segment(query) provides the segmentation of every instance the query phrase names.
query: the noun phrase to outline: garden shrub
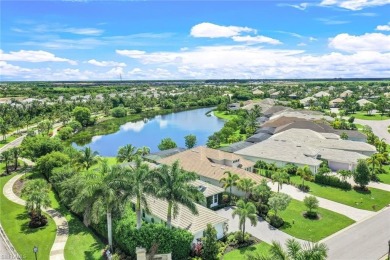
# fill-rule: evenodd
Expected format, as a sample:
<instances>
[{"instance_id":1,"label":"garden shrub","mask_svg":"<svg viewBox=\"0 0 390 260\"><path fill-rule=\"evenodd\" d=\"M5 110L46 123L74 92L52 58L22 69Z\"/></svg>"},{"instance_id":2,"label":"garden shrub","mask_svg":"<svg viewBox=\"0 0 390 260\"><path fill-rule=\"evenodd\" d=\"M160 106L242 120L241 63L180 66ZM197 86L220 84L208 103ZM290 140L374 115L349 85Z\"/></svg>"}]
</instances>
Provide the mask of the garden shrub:
<instances>
[{"instance_id":1,"label":"garden shrub","mask_svg":"<svg viewBox=\"0 0 390 260\"><path fill-rule=\"evenodd\" d=\"M338 188L345 190L351 190L352 188L351 184L345 181L340 180L338 177L334 176L317 174L316 176L315 174L315 178L314 182L320 184L326 185Z\"/></svg>"},{"instance_id":2,"label":"garden shrub","mask_svg":"<svg viewBox=\"0 0 390 260\"><path fill-rule=\"evenodd\" d=\"M119 221L116 226L114 232L114 238L116 242L126 254L132 257L135 257L135 253L136 247L143 247L149 250L152 246L157 245L157 253L168 253L172 252L172 259L187 259L191 250L191 243L193 239L193 235L187 231L179 229L170 229L162 224L145 224L138 230L134 227L127 226L125 222Z\"/></svg>"},{"instance_id":3,"label":"garden shrub","mask_svg":"<svg viewBox=\"0 0 390 260\"><path fill-rule=\"evenodd\" d=\"M284 224L284 220L280 217L276 215L269 213L268 216L270 222L269 222L272 226L276 228L280 228Z\"/></svg>"},{"instance_id":4,"label":"garden shrub","mask_svg":"<svg viewBox=\"0 0 390 260\"><path fill-rule=\"evenodd\" d=\"M298 184L298 189L304 192L309 192L310 191L310 187L307 185L302 184Z\"/></svg>"}]
</instances>

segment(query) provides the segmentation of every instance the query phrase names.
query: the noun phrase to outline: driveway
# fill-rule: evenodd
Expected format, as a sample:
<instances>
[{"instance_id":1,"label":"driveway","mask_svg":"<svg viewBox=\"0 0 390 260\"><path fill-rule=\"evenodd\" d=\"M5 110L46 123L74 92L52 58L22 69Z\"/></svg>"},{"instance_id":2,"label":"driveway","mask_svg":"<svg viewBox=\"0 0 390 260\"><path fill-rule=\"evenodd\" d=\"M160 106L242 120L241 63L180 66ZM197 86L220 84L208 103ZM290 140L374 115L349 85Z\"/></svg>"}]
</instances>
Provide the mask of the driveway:
<instances>
[{"instance_id":1,"label":"driveway","mask_svg":"<svg viewBox=\"0 0 390 260\"><path fill-rule=\"evenodd\" d=\"M295 237L292 236L275 228L270 225L266 221L259 217L258 216L258 221L257 226L251 226L249 219L246 222L246 231L253 235L255 237L269 244L270 244L274 241L280 242L283 246L287 240ZM234 209L233 207L226 207L215 212L229 220L228 225L228 232L234 232L240 230L239 225L239 220L237 215L233 220L232 214ZM300 242L304 242L306 241L298 239L294 238Z\"/></svg>"},{"instance_id":2,"label":"driveway","mask_svg":"<svg viewBox=\"0 0 390 260\"><path fill-rule=\"evenodd\" d=\"M371 211L363 210L359 209L349 206L336 202L316 196L319 201L319 207L327 209L333 211L346 216L356 221L360 221L366 218L374 215L375 213ZM291 196L293 198L300 201L303 201L305 197L312 194L302 192L294 186L285 184L280 191ZM277 183L272 184L272 182L268 182L268 186L270 186L273 191L277 191Z\"/></svg>"},{"instance_id":3,"label":"driveway","mask_svg":"<svg viewBox=\"0 0 390 260\"><path fill-rule=\"evenodd\" d=\"M333 260L345 259L370 260L374 260L379 259L387 253L389 248L388 243L390 236L390 208L385 209L374 216L366 220L353 225L351 227L321 241L327 244L329 248L328 259Z\"/></svg>"},{"instance_id":4,"label":"driveway","mask_svg":"<svg viewBox=\"0 0 390 260\"><path fill-rule=\"evenodd\" d=\"M383 137L386 141L386 142L390 144L390 135L387 129L390 124L390 119L386 120L367 120L355 119L354 122L355 123L363 125L367 125L371 127L374 134L378 136L381 140Z\"/></svg>"}]
</instances>

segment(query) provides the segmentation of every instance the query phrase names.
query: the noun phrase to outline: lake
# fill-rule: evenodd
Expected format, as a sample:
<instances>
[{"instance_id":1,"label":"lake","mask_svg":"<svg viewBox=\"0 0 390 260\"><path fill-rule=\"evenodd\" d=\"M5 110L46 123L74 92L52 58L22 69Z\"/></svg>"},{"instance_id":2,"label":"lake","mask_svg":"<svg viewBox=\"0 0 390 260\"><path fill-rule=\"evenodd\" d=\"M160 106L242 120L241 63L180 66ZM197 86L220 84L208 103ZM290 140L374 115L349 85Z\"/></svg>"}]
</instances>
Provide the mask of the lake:
<instances>
[{"instance_id":1,"label":"lake","mask_svg":"<svg viewBox=\"0 0 390 260\"><path fill-rule=\"evenodd\" d=\"M174 140L179 147L185 147L184 135L194 134L197 138L197 145L202 145L206 144L208 137L223 127L224 121L212 115L207 117L206 114L210 108L204 108L200 109L192 110L163 115L159 115L147 120L143 120L134 122L129 122L120 126L120 130L112 134L101 136L94 136L89 144L82 146L73 145L78 148L89 147L98 152L102 156L116 156L119 148L127 144L131 144L138 148L144 146L150 147L152 153L160 150L157 147L163 138L170 138Z\"/></svg>"}]
</instances>

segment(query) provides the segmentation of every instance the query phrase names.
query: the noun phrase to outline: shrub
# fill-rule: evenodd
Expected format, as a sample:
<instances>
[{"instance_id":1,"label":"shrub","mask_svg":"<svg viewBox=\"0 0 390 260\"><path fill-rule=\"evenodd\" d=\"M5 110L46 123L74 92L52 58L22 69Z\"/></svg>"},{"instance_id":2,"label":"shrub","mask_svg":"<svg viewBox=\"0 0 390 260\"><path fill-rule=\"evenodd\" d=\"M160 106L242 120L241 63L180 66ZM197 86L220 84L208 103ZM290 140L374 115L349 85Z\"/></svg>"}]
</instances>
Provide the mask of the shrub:
<instances>
[{"instance_id":1,"label":"shrub","mask_svg":"<svg viewBox=\"0 0 390 260\"><path fill-rule=\"evenodd\" d=\"M65 140L69 139L72 135L74 131L72 127L67 126L62 128L58 131L58 135L61 140Z\"/></svg>"},{"instance_id":2,"label":"shrub","mask_svg":"<svg viewBox=\"0 0 390 260\"><path fill-rule=\"evenodd\" d=\"M269 209L270 208L266 205L261 203L255 203L257 211L261 216L267 216Z\"/></svg>"},{"instance_id":3,"label":"shrub","mask_svg":"<svg viewBox=\"0 0 390 260\"><path fill-rule=\"evenodd\" d=\"M309 192L310 190L310 186L302 184L298 184L298 189L304 192Z\"/></svg>"},{"instance_id":4,"label":"shrub","mask_svg":"<svg viewBox=\"0 0 390 260\"><path fill-rule=\"evenodd\" d=\"M338 188L345 190L351 190L352 188L351 184L345 181L340 180L338 177L334 176L317 174L316 176L315 174L315 178L314 182L320 184L326 185Z\"/></svg>"},{"instance_id":5,"label":"shrub","mask_svg":"<svg viewBox=\"0 0 390 260\"><path fill-rule=\"evenodd\" d=\"M117 244L121 247L123 251L131 257L135 258L135 253L136 247L143 247L149 250L154 244L158 244L158 248L157 253L167 253L172 252L172 259L187 259L191 250L191 243L193 239L193 235L186 230L176 229L171 229L161 224L145 224L138 230L134 227L129 227L125 222L119 221L115 228L115 233L114 237Z\"/></svg>"},{"instance_id":6,"label":"shrub","mask_svg":"<svg viewBox=\"0 0 390 260\"><path fill-rule=\"evenodd\" d=\"M37 228L45 226L48 223L47 218L47 217L43 215L33 214L35 215L30 214L30 221L28 225L31 228Z\"/></svg>"},{"instance_id":7,"label":"shrub","mask_svg":"<svg viewBox=\"0 0 390 260\"><path fill-rule=\"evenodd\" d=\"M280 228L284 224L284 220L280 217L276 215L269 213L268 216L269 220L271 225L276 228Z\"/></svg>"}]
</instances>

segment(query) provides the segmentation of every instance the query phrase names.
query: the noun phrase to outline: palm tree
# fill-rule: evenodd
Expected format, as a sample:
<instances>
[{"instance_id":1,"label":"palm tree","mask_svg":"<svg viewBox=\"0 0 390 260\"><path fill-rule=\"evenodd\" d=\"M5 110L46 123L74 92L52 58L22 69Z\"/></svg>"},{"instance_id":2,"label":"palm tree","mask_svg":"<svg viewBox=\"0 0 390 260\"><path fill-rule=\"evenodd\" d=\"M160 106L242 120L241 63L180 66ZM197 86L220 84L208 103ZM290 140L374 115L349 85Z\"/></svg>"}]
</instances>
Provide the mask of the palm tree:
<instances>
[{"instance_id":1,"label":"palm tree","mask_svg":"<svg viewBox=\"0 0 390 260\"><path fill-rule=\"evenodd\" d=\"M10 174L9 167L10 162L11 164L12 155L10 151L9 150L5 150L7 151L2 152L0 156L0 160L4 162L5 164L5 170L7 175Z\"/></svg>"},{"instance_id":2,"label":"palm tree","mask_svg":"<svg viewBox=\"0 0 390 260\"><path fill-rule=\"evenodd\" d=\"M283 169L280 169L278 170L272 174L271 178L273 182L277 182L278 184L278 193L282 186L285 181L288 181L289 177L288 173Z\"/></svg>"},{"instance_id":3,"label":"palm tree","mask_svg":"<svg viewBox=\"0 0 390 260\"><path fill-rule=\"evenodd\" d=\"M117 161L120 162L125 162L123 161L129 162L133 161L138 155L137 152L136 147L130 144L128 144L124 146L119 148L117 156Z\"/></svg>"},{"instance_id":4,"label":"palm tree","mask_svg":"<svg viewBox=\"0 0 390 260\"><path fill-rule=\"evenodd\" d=\"M26 209L30 212L32 216L34 215L41 216L41 207L45 208L50 206L51 204L49 194L51 186L44 180L42 179L35 179L37 180L32 180L27 182L26 186L24 187L22 191L22 195L25 196L26 204Z\"/></svg>"},{"instance_id":5,"label":"palm tree","mask_svg":"<svg viewBox=\"0 0 390 260\"><path fill-rule=\"evenodd\" d=\"M197 179L197 175L192 172L186 172L181 169L177 160L170 166L164 165L158 169L155 173L159 189L156 191L156 195L158 198L165 199L168 203L167 222L167 226L171 228L172 215L175 219L178 213L178 208L179 204L184 206L188 208L194 214L198 214L198 210L194 201L200 198L204 199L203 194L194 186L189 184Z\"/></svg>"},{"instance_id":6,"label":"palm tree","mask_svg":"<svg viewBox=\"0 0 390 260\"><path fill-rule=\"evenodd\" d=\"M233 219L237 214L239 217L239 224L242 234L242 241L244 241L245 237L246 218L247 219L249 219L252 226L256 226L258 221L256 212L256 208L254 204L251 202L244 202L243 200L239 200L237 203L236 207L233 212L232 215Z\"/></svg>"},{"instance_id":7,"label":"palm tree","mask_svg":"<svg viewBox=\"0 0 390 260\"><path fill-rule=\"evenodd\" d=\"M270 256L263 256L258 253L253 255L249 255L246 260L308 260L325 260L327 256L328 247L323 243L316 244L306 243L302 245L294 239L288 239L286 242L286 251L279 242L273 241L270 250Z\"/></svg>"},{"instance_id":8,"label":"palm tree","mask_svg":"<svg viewBox=\"0 0 390 260\"><path fill-rule=\"evenodd\" d=\"M71 185L75 185L77 194L71 205L71 209L79 213L83 213L84 222L87 226L91 221L97 224L101 220L102 214L106 213L107 223L108 242L111 250L112 250L112 213L119 205L122 195L121 191L118 187L123 178L123 169L119 166L110 167L107 162L107 160L104 160L99 171L95 171L83 172L74 176L69 184Z\"/></svg>"},{"instance_id":9,"label":"palm tree","mask_svg":"<svg viewBox=\"0 0 390 260\"><path fill-rule=\"evenodd\" d=\"M135 207L137 218L137 229L140 229L142 224L142 205L146 211L149 211L147 201L145 195L152 194L154 190L153 179L151 173L147 164L142 164L141 160L137 160L135 167L131 167L126 169L123 174L124 180L122 181L121 188L126 198L136 198L136 203Z\"/></svg>"},{"instance_id":10,"label":"palm tree","mask_svg":"<svg viewBox=\"0 0 390 260\"><path fill-rule=\"evenodd\" d=\"M297 175L299 175L301 177L302 181L302 186L304 186L304 180L311 180L313 176L313 175L310 169L306 164L304 167L299 167L297 170Z\"/></svg>"},{"instance_id":11,"label":"palm tree","mask_svg":"<svg viewBox=\"0 0 390 260\"><path fill-rule=\"evenodd\" d=\"M370 164L371 166L371 171L372 169L371 175L374 176L375 176L376 172L376 166L380 166L381 165L380 160L381 159L383 158L378 158L378 154L373 154L371 157L367 158L367 164Z\"/></svg>"},{"instance_id":12,"label":"palm tree","mask_svg":"<svg viewBox=\"0 0 390 260\"><path fill-rule=\"evenodd\" d=\"M144 156L150 154L150 148L146 146L144 146L142 147L137 149L137 154L141 154L139 155Z\"/></svg>"},{"instance_id":13,"label":"palm tree","mask_svg":"<svg viewBox=\"0 0 390 260\"><path fill-rule=\"evenodd\" d=\"M238 175L233 173L229 171L225 171L224 174L225 176L225 174L229 175L227 177L223 177L219 182L223 184L223 188L226 190L228 188L230 188L229 200L231 200L232 192L232 188L233 186L237 186L239 179L240 179Z\"/></svg>"},{"instance_id":14,"label":"palm tree","mask_svg":"<svg viewBox=\"0 0 390 260\"><path fill-rule=\"evenodd\" d=\"M17 170L18 164L18 160L20 153L20 148L16 147L14 147L9 151L11 151L14 161L14 170Z\"/></svg>"},{"instance_id":15,"label":"palm tree","mask_svg":"<svg viewBox=\"0 0 390 260\"><path fill-rule=\"evenodd\" d=\"M245 199L248 199L249 195L249 194L252 190L256 184L252 179L246 178L242 178L244 179L240 179L237 185L239 189L245 192Z\"/></svg>"},{"instance_id":16,"label":"palm tree","mask_svg":"<svg viewBox=\"0 0 390 260\"><path fill-rule=\"evenodd\" d=\"M87 170L93 165L97 163L98 161L98 152L94 151L89 147L87 147L83 150L82 151L79 160L79 164L81 168L85 168Z\"/></svg>"}]
</instances>

